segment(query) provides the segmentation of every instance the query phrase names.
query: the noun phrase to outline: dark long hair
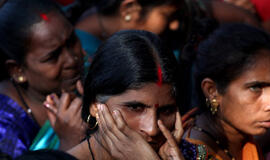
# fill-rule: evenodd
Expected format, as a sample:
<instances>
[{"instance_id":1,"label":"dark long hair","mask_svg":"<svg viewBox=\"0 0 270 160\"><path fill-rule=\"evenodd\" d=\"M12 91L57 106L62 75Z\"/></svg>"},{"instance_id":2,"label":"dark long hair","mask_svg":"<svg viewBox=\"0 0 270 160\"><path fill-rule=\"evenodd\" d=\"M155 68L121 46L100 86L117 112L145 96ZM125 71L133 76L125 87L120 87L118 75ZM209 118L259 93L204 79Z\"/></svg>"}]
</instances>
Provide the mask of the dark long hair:
<instances>
[{"instance_id":1,"label":"dark long hair","mask_svg":"<svg viewBox=\"0 0 270 160\"><path fill-rule=\"evenodd\" d=\"M189 52L183 53L185 55L186 61L193 62L191 66L193 71L194 81L194 91L197 103L201 110L203 112L207 113L208 120L213 122L214 126L209 126L215 134L215 135L219 135L218 139L222 140L222 144L227 145L227 140L225 136L222 128L220 128L220 124L217 124L216 117L211 114L209 109L206 104L206 98L203 93L201 87L201 82L206 78L210 78L216 83L218 92L222 94L226 93L226 90L229 85L242 74L249 69L250 66L256 63L256 57L260 54L259 50L264 49L270 50L270 37L267 33L260 29L244 24L229 24L222 26L213 32L206 40L199 44L197 51L193 52Z\"/></svg>"},{"instance_id":2,"label":"dark long hair","mask_svg":"<svg viewBox=\"0 0 270 160\"><path fill-rule=\"evenodd\" d=\"M31 35L31 29L33 25L41 21L42 19L40 15L45 14L52 11L61 13L59 8L50 0L6 0L0 7L0 64L1 69L0 80L8 78L8 74L5 68L5 62L7 59L11 59L15 60L18 64L22 64L24 60L26 54L29 48L29 43Z\"/></svg>"},{"instance_id":3,"label":"dark long hair","mask_svg":"<svg viewBox=\"0 0 270 160\"><path fill-rule=\"evenodd\" d=\"M84 90L82 114L83 119L85 122L89 114L89 109L90 105L98 101L102 97L118 95L123 93L129 89L138 89L149 83L154 83L158 82L158 69L160 65L162 73L162 82L173 86L173 95L176 99L178 105L180 106L180 104L177 100L178 92L178 71L177 62L172 52L165 47L157 36L152 33L145 31L130 31L122 31L115 34L99 47L91 65L84 83ZM95 119L91 119L91 123L95 124Z\"/></svg>"}]
</instances>

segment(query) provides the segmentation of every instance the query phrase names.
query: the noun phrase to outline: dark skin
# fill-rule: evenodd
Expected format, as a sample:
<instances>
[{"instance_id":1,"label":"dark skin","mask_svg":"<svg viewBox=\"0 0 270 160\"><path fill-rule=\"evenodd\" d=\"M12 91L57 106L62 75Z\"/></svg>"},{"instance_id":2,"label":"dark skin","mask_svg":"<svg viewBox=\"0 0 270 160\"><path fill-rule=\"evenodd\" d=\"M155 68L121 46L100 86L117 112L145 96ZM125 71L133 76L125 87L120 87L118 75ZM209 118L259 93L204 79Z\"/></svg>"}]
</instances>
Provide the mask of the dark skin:
<instances>
[{"instance_id":1,"label":"dark skin","mask_svg":"<svg viewBox=\"0 0 270 160\"><path fill-rule=\"evenodd\" d=\"M47 95L53 92L60 93L63 88L67 91L73 91L76 87L76 83L80 78L80 69L83 63L82 57L83 57L79 40L75 37L72 25L61 15L59 13L51 12L47 14L48 20L43 20L31 26L30 33L31 33L29 45L29 49L25 56L25 60L23 64L19 64L14 60L7 60L6 63L10 75L17 84L18 88L22 94L24 100L31 109L34 116L41 127L48 118L46 112L47 111L43 104ZM27 109L25 105L23 105L22 100L19 98L18 93L10 80L5 80L0 83L0 93L7 95L14 100L25 110ZM21 87L22 84L27 84L26 88ZM19 77L23 77L23 81L20 81ZM63 133L64 137L70 133ZM64 128L68 126L63 126Z\"/></svg>"},{"instance_id":2,"label":"dark skin","mask_svg":"<svg viewBox=\"0 0 270 160\"><path fill-rule=\"evenodd\" d=\"M99 39L104 40L117 31L129 29L146 30L158 34L160 34L169 26L170 29L174 30L178 29L179 23L177 20L169 20L173 14L178 9L174 6L170 5L164 5L156 6L152 8L148 8L149 11L143 15L141 14L142 8L137 2L136 0L124 0L120 5L119 10L115 13L111 15L103 15L98 13L94 13L86 17L80 21L76 24L76 28L83 30L92 34L99 38ZM128 15L132 18L127 22L124 17ZM104 31L107 34L104 38Z\"/></svg>"},{"instance_id":3,"label":"dark skin","mask_svg":"<svg viewBox=\"0 0 270 160\"><path fill-rule=\"evenodd\" d=\"M239 160L242 159L242 146L248 141L250 136L265 134L270 127L270 68L270 50L257 50L258 56L254 58L256 63L252 65L241 74L227 86L225 93L220 93L217 89L215 82L208 78L204 79L201 84L203 92L208 99L216 98L219 105L216 121L222 129L224 134L228 140L228 149L232 156ZM230 159L219 146L218 147L213 139L203 133L193 129L191 133L191 138L201 140L207 144L224 159ZM209 127L214 125L214 122L206 119L207 115L205 113L197 118L196 125L206 130L211 133L216 137L214 128Z\"/></svg>"},{"instance_id":4,"label":"dark skin","mask_svg":"<svg viewBox=\"0 0 270 160\"><path fill-rule=\"evenodd\" d=\"M96 159L146 159L159 159L158 153L162 158L167 159L170 157L175 157L172 159L183 159L183 158L177 144L180 142L182 131L181 119L174 100L171 95L171 89L169 85L162 85L160 88L156 83L151 83L137 90L129 90L118 96L113 96L109 98L105 105L103 104L94 104L90 107L91 113L95 116L99 124L99 130L93 134L90 139L91 149ZM79 159L89 159L91 156L86 142L84 142L71 150L69 152ZM174 130L173 135L170 132ZM154 104L160 104L158 106Z\"/></svg>"}]
</instances>

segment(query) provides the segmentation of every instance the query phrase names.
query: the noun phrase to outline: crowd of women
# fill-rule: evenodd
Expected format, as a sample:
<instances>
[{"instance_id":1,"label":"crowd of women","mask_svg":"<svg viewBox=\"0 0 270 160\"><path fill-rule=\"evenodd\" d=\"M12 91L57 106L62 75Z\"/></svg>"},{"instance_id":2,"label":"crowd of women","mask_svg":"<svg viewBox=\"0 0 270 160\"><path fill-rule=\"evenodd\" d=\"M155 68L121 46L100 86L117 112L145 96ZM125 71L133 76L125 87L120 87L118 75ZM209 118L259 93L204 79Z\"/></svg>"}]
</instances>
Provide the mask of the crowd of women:
<instances>
[{"instance_id":1,"label":"crowd of women","mask_svg":"<svg viewBox=\"0 0 270 160\"><path fill-rule=\"evenodd\" d=\"M0 159L35 160L51 159L80 160L110 160L114 159L127 160L190 160L257 160L266 159L269 151L270 105L270 38L267 19L258 19L262 15L255 1L243 0L236 1L204 0L45 0L0 0Z\"/></svg>"}]
</instances>

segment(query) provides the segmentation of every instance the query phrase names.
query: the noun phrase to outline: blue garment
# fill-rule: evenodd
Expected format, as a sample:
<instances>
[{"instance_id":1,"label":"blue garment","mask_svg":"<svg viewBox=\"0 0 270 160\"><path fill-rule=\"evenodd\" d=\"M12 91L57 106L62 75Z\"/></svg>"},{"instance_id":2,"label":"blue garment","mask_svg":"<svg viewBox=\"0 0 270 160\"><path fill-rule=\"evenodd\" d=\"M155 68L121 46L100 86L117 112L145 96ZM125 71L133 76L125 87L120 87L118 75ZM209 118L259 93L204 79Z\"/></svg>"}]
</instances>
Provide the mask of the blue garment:
<instances>
[{"instance_id":1,"label":"blue garment","mask_svg":"<svg viewBox=\"0 0 270 160\"><path fill-rule=\"evenodd\" d=\"M89 33L78 29L76 29L75 32L79 39L81 43L82 47L87 54L84 58L84 64L85 72L83 73L87 73L87 71L91 63L93 58L96 51L100 45L102 41L97 38Z\"/></svg>"},{"instance_id":2,"label":"blue garment","mask_svg":"<svg viewBox=\"0 0 270 160\"><path fill-rule=\"evenodd\" d=\"M47 120L38 133L29 149L30 150L35 151L33 150L48 149L59 149L60 146L60 142L59 138L52 127L49 121L50 120Z\"/></svg>"},{"instance_id":3,"label":"blue garment","mask_svg":"<svg viewBox=\"0 0 270 160\"><path fill-rule=\"evenodd\" d=\"M13 158L14 158L20 155L26 151L27 151L40 128L38 124L12 99L5 95L0 94L0 148L1 152L5 153L9 155Z\"/></svg>"}]
</instances>

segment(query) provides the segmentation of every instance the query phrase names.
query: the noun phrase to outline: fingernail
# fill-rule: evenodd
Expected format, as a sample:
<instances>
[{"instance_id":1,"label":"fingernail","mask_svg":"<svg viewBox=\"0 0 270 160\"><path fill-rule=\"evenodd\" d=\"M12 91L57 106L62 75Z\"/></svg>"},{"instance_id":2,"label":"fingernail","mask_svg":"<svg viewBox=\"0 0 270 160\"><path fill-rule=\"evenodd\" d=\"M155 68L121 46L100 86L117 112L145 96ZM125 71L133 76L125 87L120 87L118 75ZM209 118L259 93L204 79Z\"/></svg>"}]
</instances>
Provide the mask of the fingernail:
<instances>
[{"instance_id":1,"label":"fingernail","mask_svg":"<svg viewBox=\"0 0 270 160\"><path fill-rule=\"evenodd\" d=\"M48 103L44 103L44 105L45 107L50 109L51 108L49 104Z\"/></svg>"},{"instance_id":2,"label":"fingernail","mask_svg":"<svg viewBox=\"0 0 270 160\"><path fill-rule=\"evenodd\" d=\"M117 116L119 115L119 111L118 110L114 110L113 113L116 117Z\"/></svg>"}]
</instances>

